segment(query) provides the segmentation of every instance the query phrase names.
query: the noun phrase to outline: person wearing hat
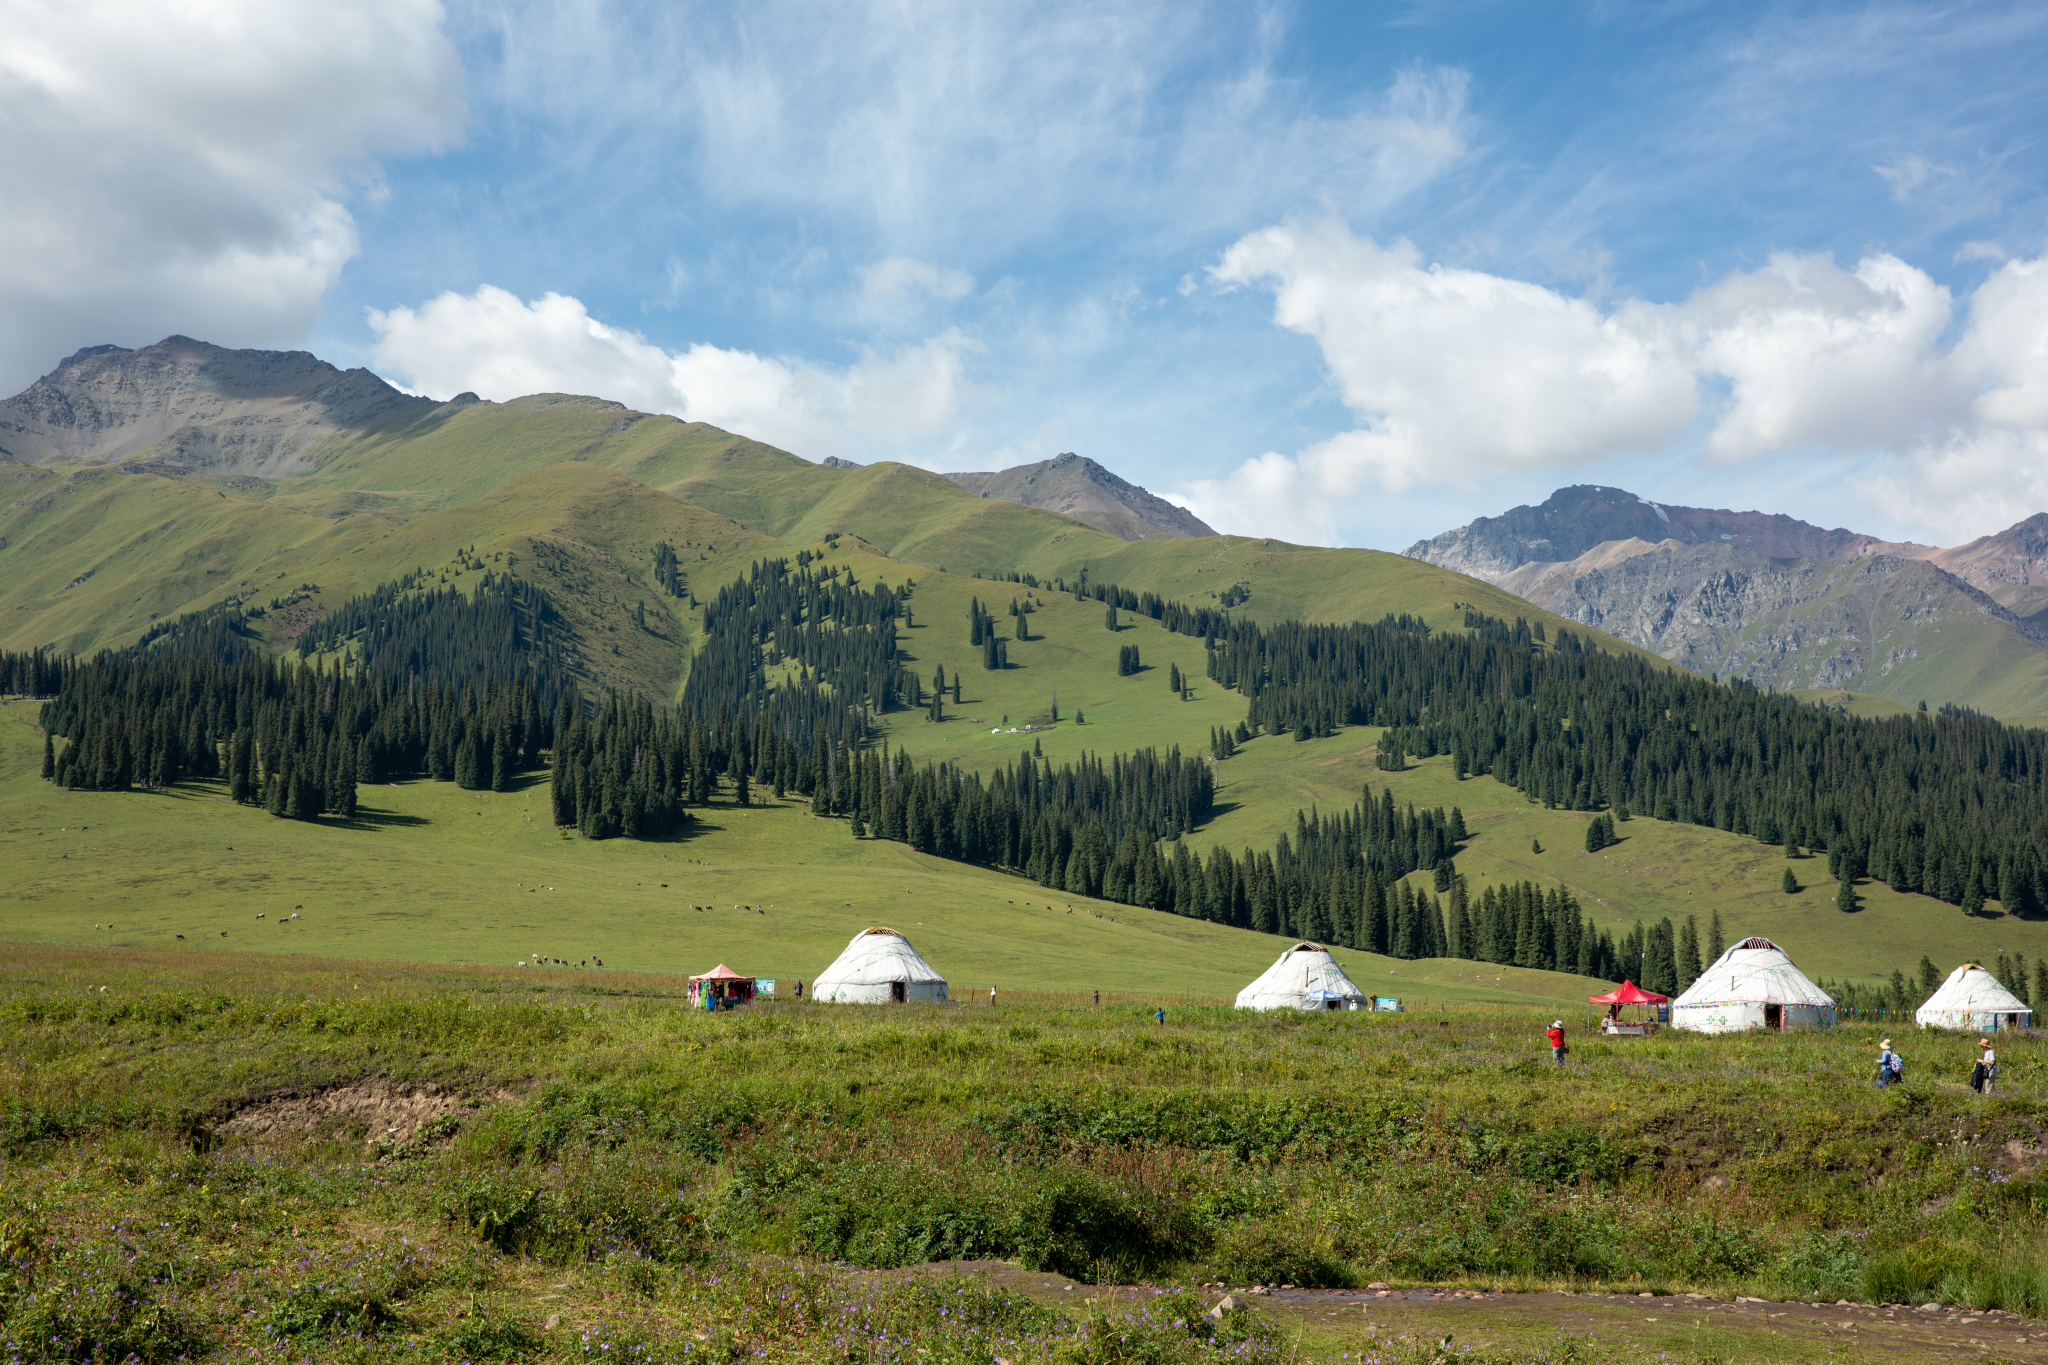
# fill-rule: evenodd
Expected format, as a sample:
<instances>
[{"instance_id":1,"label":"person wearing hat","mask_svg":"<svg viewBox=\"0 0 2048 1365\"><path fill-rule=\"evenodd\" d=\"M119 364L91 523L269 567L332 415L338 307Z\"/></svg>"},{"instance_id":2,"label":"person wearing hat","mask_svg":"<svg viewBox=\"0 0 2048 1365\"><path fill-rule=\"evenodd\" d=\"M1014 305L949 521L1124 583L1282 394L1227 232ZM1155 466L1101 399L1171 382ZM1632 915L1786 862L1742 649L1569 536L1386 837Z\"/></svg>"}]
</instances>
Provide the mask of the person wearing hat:
<instances>
[{"instance_id":1,"label":"person wearing hat","mask_svg":"<svg viewBox=\"0 0 2048 1365\"><path fill-rule=\"evenodd\" d=\"M1551 1024L1546 1035L1552 1050L1554 1062L1559 1066L1563 1065L1567 1048L1565 1044L1564 1029L1561 1019L1555 1019Z\"/></svg>"},{"instance_id":2,"label":"person wearing hat","mask_svg":"<svg viewBox=\"0 0 2048 1365\"><path fill-rule=\"evenodd\" d=\"M1992 1095L1996 1072L1996 1055L1990 1038L1980 1038L1980 1056L1975 1065L1970 1082L1971 1088L1986 1096Z\"/></svg>"},{"instance_id":3,"label":"person wearing hat","mask_svg":"<svg viewBox=\"0 0 2048 1365\"><path fill-rule=\"evenodd\" d=\"M1882 1089L1901 1082L1903 1067L1902 1059L1892 1050L1892 1040L1886 1038L1881 1041L1875 1084L1877 1088Z\"/></svg>"}]
</instances>

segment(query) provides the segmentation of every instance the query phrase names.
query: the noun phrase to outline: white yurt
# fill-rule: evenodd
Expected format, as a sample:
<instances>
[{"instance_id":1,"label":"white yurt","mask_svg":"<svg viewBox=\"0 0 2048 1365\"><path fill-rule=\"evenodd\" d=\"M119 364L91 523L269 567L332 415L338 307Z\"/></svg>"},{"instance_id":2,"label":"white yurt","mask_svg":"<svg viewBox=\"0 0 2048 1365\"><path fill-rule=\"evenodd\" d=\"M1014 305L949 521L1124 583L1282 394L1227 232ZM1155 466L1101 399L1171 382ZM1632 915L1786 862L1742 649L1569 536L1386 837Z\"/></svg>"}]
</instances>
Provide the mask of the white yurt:
<instances>
[{"instance_id":1,"label":"white yurt","mask_svg":"<svg viewBox=\"0 0 2048 1365\"><path fill-rule=\"evenodd\" d=\"M1988 969L1973 963L1957 967L1934 994L1914 1013L1920 1028L1942 1028L1980 1032L2030 1026L2031 1009L2000 984Z\"/></svg>"},{"instance_id":2,"label":"white yurt","mask_svg":"<svg viewBox=\"0 0 2048 1365\"><path fill-rule=\"evenodd\" d=\"M1324 946L1303 940L1284 952L1275 964L1239 993L1235 1001L1236 1007L1253 1009L1344 1010L1370 1009L1373 1001L1354 984Z\"/></svg>"},{"instance_id":3,"label":"white yurt","mask_svg":"<svg viewBox=\"0 0 2048 1365\"><path fill-rule=\"evenodd\" d=\"M887 927L871 927L853 938L846 949L813 983L812 996L816 1001L852 1003L947 1002L947 982L915 950L901 934Z\"/></svg>"},{"instance_id":4,"label":"white yurt","mask_svg":"<svg viewBox=\"0 0 2048 1365\"><path fill-rule=\"evenodd\" d=\"M1804 975L1778 946L1763 937L1750 937L1731 946L1671 1004L1670 1025L1708 1034L1762 1028L1781 1031L1832 1027L1836 1021L1836 1002Z\"/></svg>"}]
</instances>

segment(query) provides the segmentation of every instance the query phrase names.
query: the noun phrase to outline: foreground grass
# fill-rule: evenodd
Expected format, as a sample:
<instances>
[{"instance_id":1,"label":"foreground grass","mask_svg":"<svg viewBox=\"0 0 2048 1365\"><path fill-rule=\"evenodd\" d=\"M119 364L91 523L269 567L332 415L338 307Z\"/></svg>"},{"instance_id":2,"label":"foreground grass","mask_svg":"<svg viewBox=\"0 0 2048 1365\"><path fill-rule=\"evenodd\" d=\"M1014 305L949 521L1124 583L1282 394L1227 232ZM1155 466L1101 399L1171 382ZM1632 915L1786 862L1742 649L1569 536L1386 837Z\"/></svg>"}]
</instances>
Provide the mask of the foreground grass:
<instances>
[{"instance_id":1,"label":"foreground grass","mask_svg":"<svg viewBox=\"0 0 2048 1365\"><path fill-rule=\"evenodd\" d=\"M1538 1010L1473 1006L1436 1016L1244 1016L1224 1008L1176 1008L1162 1027L1139 1005L875 1009L779 1006L708 1018L683 1008L674 979L425 967L365 971L303 959L10 947L0 1024L10 1044L0 1079L0 1319L20 1359L153 1359L257 1350L314 1359L699 1358L706 1352L782 1360L1129 1360L1431 1358L1427 1343L1380 1340L1366 1315L1201 1314L1214 1299L1172 1286L1389 1283L1924 1302L2048 1311L2048 1267L2040 1243L2041 1070L2031 1038L2006 1045L2005 1097L1985 1102L1962 1087L1969 1040L1916 1037L1907 1047L1912 1085L1880 1095L1865 1080L1875 1036L1852 1028L1830 1035L1585 1043L1561 1072L1544 1060ZM1742 1335L1561 1344L1487 1324L1505 1358L1647 1359L1672 1347L1729 1359L1791 1358ZM867 1271L956 1258L999 1259L1079 1285L1113 1280L1158 1286L1078 1305L964 1277L896 1281ZM316 1096L361 1101L321 1112Z\"/></svg>"}]
</instances>

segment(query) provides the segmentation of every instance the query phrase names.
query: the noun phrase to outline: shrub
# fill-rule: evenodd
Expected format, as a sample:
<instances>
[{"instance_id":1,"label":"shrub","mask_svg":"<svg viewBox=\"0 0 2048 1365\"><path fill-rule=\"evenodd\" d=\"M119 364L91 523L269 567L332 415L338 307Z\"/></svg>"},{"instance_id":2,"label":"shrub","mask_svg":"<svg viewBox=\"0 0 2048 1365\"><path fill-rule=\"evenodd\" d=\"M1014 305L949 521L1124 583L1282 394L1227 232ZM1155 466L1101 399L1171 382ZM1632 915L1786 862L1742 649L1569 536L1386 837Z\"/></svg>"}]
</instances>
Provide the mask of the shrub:
<instances>
[{"instance_id":1,"label":"shrub","mask_svg":"<svg viewBox=\"0 0 2048 1365\"><path fill-rule=\"evenodd\" d=\"M1981 1256L1975 1249L1926 1239L1869 1259L1862 1275L1865 1297L1876 1303L1919 1303L1938 1297L1943 1286L1957 1283L1967 1278Z\"/></svg>"},{"instance_id":2,"label":"shrub","mask_svg":"<svg viewBox=\"0 0 2048 1365\"><path fill-rule=\"evenodd\" d=\"M630 1251L652 1260L685 1261L699 1254L698 1220L684 1193L662 1178L664 1173L628 1159L595 1159L542 1173L530 1170L494 1171L453 1180L436 1192L436 1212L499 1251L559 1263Z\"/></svg>"},{"instance_id":3,"label":"shrub","mask_svg":"<svg viewBox=\"0 0 2048 1365\"><path fill-rule=\"evenodd\" d=\"M1357 1281L1348 1268L1308 1231L1267 1221L1235 1225L1220 1236L1209 1263L1216 1277L1231 1285L1288 1284L1304 1287L1348 1287Z\"/></svg>"}]
</instances>

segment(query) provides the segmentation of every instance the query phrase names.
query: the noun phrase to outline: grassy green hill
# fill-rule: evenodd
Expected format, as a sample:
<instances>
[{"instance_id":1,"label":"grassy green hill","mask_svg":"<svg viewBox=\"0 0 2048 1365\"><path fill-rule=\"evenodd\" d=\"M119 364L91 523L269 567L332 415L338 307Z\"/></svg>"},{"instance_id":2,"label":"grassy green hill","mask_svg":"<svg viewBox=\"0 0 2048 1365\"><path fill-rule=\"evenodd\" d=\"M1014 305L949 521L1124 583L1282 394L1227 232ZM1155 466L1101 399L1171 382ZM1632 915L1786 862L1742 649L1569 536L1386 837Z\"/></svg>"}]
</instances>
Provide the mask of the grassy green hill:
<instances>
[{"instance_id":1,"label":"grassy green hill","mask_svg":"<svg viewBox=\"0 0 2048 1365\"><path fill-rule=\"evenodd\" d=\"M504 548L525 526L578 524L575 541L615 561L607 575L625 575L649 544L628 538L656 524L709 511L755 534L725 539L698 576L717 568L734 577L747 558L844 534L903 563L967 576L979 571L1091 578L1192 601L1208 601L1236 583L1252 590L1242 610L1261 619L1358 620L1404 611L1452 628L1464 603L1505 618L1523 614L1553 630L1568 624L1499 589L1411 559L1367 550L1322 550L1236 536L1127 543L1053 512L971 495L939 475L893 463L833 470L708 426L631 413L614 403L554 395L435 412L412 425L335 439L317 449L318 472L290 481L114 472L105 466L22 468L15 504L0 515L0 568L26 563L26 572L0 574L0 648L41 644L81 651L129 642L155 621L242 594L253 603L306 582L324 591L302 603L302 615L325 612L379 574L446 562L460 546ZM585 481L610 473L688 503L693 510L593 520L580 500L593 485ZM590 596L631 612L624 582L610 580ZM608 680L646 686L648 670L632 669ZM1592 632L1606 648L1633 648Z\"/></svg>"}]
</instances>

